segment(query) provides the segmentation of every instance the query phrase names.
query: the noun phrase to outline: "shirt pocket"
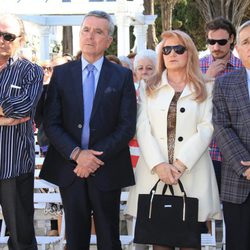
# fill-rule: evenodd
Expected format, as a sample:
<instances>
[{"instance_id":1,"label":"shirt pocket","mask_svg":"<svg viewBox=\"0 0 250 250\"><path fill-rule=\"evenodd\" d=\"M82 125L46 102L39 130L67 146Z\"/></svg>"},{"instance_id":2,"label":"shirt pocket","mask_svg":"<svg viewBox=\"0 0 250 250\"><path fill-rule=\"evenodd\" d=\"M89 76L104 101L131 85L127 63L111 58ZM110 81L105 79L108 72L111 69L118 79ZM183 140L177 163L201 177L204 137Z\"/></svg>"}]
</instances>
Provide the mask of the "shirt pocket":
<instances>
[{"instance_id":1,"label":"shirt pocket","mask_svg":"<svg viewBox=\"0 0 250 250\"><path fill-rule=\"evenodd\" d=\"M21 87L16 85L11 85L7 93L7 96L12 97L16 97L20 95L21 93Z\"/></svg>"}]
</instances>

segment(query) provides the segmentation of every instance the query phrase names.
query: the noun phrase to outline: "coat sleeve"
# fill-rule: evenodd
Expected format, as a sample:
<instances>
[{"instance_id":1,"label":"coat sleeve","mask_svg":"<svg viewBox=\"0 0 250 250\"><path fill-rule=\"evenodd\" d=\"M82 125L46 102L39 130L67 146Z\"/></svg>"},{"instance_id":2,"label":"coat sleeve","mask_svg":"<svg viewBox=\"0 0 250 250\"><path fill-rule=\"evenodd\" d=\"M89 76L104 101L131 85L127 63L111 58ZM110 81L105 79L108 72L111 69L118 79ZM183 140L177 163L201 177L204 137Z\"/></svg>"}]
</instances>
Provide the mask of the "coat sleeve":
<instances>
[{"instance_id":1,"label":"coat sleeve","mask_svg":"<svg viewBox=\"0 0 250 250\"><path fill-rule=\"evenodd\" d=\"M0 99L0 105L3 109L5 116L17 119L31 115L31 111L34 109L39 99L42 92L42 86L43 76L42 69L37 65L30 65L30 67L26 74L23 77L21 86L20 93L14 96L10 96L6 97Z\"/></svg>"},{"instance_id":2,"label":"coat sleeve","mask_svg":"<svg viewBox=\"0 0 250 250\"><path fill-rule=\"evenodd\" d=\"M103 154L99 158L105 161L119 152L128 146L129 141L134 137L136 126L136 116L137 112L136 101L136 95L132 77L132 72L127 70L123 77L125 78L123 84L119 106L118 117L116 126L112 132L96 142L92 147L94 150L103 151ZM112 112L111 110L107 112Z\"/></svg>"},{"instance_id":3,"label":"coat sleeve","mask_svg":"<svg viewBox=\"0 0 250 250\"><path fill-rule=\"evenodd\" d=\"M250 160L250 154L243 144L235 131L232 126L230 112L227 103L223 88L224 87L221 81L221 79L217 79L215 85L213 101L213 121L215 129L215 137L219 147L225 159L239 176L246 170L246 167L242 166L240 163L241 160Z\"/></svg>"},{"instance_id":4,"label":"coat sleeve","mask_svg":"<svg viewBox=\"0 0 250 250\"><path fill-rule=\"evenodd\" d=\"M56 68L55 68L51 78L45 103L44 112L44 128L50 142L56 149L65 159L70 160L70 156L72 152L75 147L80 146L73 138L70 134L65 128L65 121L63 118L65 111L63 107L63 98L60 91L61 91L60 87L66 87L63 85L68 83L62 83L62 79L65 75L61 76L61 72L64 68L60 71Z\"/></svg>"},{"instance_id":5,"label":"coat sleeve","mask_svg":"<svg viewBox=\"0 0 250 250\"><path fill-rule=\"evenodd\" d=\"M155 138L151 132L152 131L148 114L148 107L147 103L148 97L146 94L145 89L145 85L142 84L140 88L139 101L138 107L137 128L137 138L140 148L141 153L146 163L150 169L151 170L157 165L161 163L166 161L165 157L164 156L161 152L160 148Z\"/></svg>"},{"instance_id":6,"label":"coat sleeve","mask_svg":"<svg viewBox=\"0 0 250 250\"><path fill-rule=\"evenodd\" d=\"M196 104L201 106L197 110L198 114L197 115L197 123L195 129L196 132L189 138L181 148L176 156L177 159L184 163L188 170L191 170L192 168L197 162L204 153L206 151L208 151L208 146L211 141L213 133L212 116L212 95L213 83L209 82L211 83L206 83L207 91L207 98L201 103ZM185 124L181 124L181 126L185 126ZM185 127L182 128L185 129Z\"/></svg>"}]
</instances>

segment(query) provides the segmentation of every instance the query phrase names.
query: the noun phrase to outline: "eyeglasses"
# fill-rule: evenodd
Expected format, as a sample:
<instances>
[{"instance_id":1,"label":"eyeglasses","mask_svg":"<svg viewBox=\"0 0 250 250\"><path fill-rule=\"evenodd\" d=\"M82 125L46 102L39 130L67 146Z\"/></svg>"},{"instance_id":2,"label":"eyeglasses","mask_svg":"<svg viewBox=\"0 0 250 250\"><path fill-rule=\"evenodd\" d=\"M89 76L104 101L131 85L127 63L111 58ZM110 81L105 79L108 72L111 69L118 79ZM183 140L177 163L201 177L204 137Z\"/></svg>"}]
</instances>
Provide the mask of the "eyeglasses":
<instances>
[{"instance_id":1,"label":"eyeglasses","mask_svg":"<svg viewBox=\"0 0 250 250\"><path fill-rule=\"evenodd\" d=\"M9 33L5 32L1 32L0 30L0 38L2 36L5 41L11 42L15 40L16 38L21 37L21 35L17 36L14 34Z\"/></svg>"},{"instance_id":2,"label":"eyeglasses","mask_svg":"<svg viewBox=\"0 0 250 250\"><path fill-rule=\"evenodd\" d=\"M212 39L207 39L207 44L211 45L215 45L217 43L221 46L223 46L227 44L229 40L229 38L227 39L218 39L220 40Z\"/></svg>"},{"instance_id":3,"label":"eyeglasses","mask_svg":"<svg viewBox=\"0 0 250 250\"><path fill-rule=\"evenodd\" d=\"M174 46L166 46L162 48L162 51L164 55L168 55L170 54L173 49L175 53L179 55L184 54L185 51L187 50L186 47L185 47L181 45L176 45Z\"/></svg>"},{"instance_id":4,"label":"eyeglasses","mask_svg":"<svg viewBox=\"0 0 250 250\"><path fill-rule=\"evenodd\" d=\"M43 67L42 66L43 70L52 71L52 67L48 67L44 66Z\"/></svg>"}]
</instances>

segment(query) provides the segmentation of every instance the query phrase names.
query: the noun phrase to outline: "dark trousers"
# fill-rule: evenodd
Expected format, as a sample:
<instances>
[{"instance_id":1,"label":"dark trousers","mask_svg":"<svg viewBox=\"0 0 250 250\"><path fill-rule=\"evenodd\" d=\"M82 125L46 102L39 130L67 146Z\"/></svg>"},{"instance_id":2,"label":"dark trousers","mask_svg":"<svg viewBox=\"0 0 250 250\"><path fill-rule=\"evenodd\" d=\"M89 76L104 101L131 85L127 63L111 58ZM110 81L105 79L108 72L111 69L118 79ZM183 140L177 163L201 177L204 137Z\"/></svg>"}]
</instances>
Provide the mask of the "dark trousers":
<instances>
[{"instance_id":1,"label":"dark trousers","mask_svg":"<svg viewBox=\"0 0 250 250\"><path fill-rule=\"evenodd\" d=\"M37 250L37 246L35 236L33 220L34 212L33 200L34 184L34 173L28 173L15 178L0 180L0 203L2 207L2 210L5 221L10 234L8 245L10 250Z\"/></svg>"},{"instance_id":2,"label":"dark trousers","mask_svg":"<svg viewBox=\"0 0 250 250\"><path fill-rule=\"evenodd\" d=\"M229 250L249 250L250 248L250 194L247 199L244 203L240 204L235 204L228 202L223 202L223 208L226 230L226 249Z\"/></svg>"},{"instance_id":3,"label":"dark trousers","mask_svg":"<svg viewBox=\"0 0 250 250\"><path fill-rule=\"evenodd\" d=\"M222 165L220 161L217 161L213 160L213 164L216 177L218 187L219 191L220 194L221 186L221 165Z\"/></svg>"},{"instance_id":4,"label":"dark trousers","mask_svg":"<svg viewBox=\"0 0 250 250\"><path fill-rule=\"evenodd\" d=\"M120 199L121 189L104 192L97 188L94 182L95 177L83 178L77 177L73 183L69 187L60 188L65 214L67 250L89 250L91 227L91 214L93 213L97 238L97 246L98 250L121 250L121 243L119 239L119 229Z\"/></svg>"}]
</instances>

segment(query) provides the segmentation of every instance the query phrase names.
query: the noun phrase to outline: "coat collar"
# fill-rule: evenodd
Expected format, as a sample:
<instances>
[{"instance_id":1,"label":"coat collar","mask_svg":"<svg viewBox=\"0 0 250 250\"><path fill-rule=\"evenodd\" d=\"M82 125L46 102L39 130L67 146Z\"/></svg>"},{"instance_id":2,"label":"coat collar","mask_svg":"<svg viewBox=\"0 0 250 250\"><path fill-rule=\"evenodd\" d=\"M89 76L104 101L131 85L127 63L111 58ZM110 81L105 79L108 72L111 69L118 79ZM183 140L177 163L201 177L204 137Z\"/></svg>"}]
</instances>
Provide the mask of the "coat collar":
<instances>
[{"instance_id":1,"label":"coat collar","mask_svg":"<svg viewBox=\"0 0 250 250\"><path fill-rule=\"evenodd\" d=\"M165 88L169 88L173 93L175 92L171 85L169 83L167 77L167 70L164 70L162 73L161 81L159 86L158 89ZM187 84L183 90L181 95L180 98L182 98L193 94L194 91L191 85L189 84Z\"/></svg>"}]
</instances>

